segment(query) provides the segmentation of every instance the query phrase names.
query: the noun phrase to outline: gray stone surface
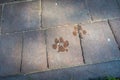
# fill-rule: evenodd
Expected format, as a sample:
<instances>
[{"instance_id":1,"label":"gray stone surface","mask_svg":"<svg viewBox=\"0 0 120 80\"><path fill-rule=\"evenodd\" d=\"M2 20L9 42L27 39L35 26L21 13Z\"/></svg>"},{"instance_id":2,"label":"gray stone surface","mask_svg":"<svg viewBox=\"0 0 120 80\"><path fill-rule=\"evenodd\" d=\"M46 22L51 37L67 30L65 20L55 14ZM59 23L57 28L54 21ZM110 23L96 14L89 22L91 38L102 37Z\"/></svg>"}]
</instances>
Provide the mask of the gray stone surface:
<instances>
[{"instance_id":1,"label":"gray stone surface","mask_svg":"<svg viewBox=\"0 0 120 80\"><path fill-rule=\"evenodd\" d=\"M1 33L1 20L2 10L2 6L0 4L0 35Z\"/></svg>"},{"instance_id":2,"label":"gray stone surface","mask_svg":"<svg viewBox=\"0 0 120 80\"><path fill-rule=\"evenodd\" d=\"M2 33L15 32L17 32L25 30L32 30L39 29L41 25L41 13L40 15L41 11L41 1L35 0L37 1L26 2L13 4L9 4L4 6L3 14L2 29Z\"/></svg>"},{"instance_id":3,"label":"gray stone surface","mask_svg":"<svg viewBox=\"0 0 120 80\"><path fill-rule=\"evenodd\" d=\"M87 32L87 34L83 36L82 43L83 50L85 59L85 62L88 64L92 64L106 61L110 61L116 59L120 59L120 51L119 51L117 43L116 43L111 30L107 22L96 22L96 23L84 25L82 25L83 29L85 29Z\"/></svg>"},{"instance_id":4,"label":"gray stone surface","mask_svg":"<svg viewBox=\"0 0 120 80\"><path fill-rule=\"evenodd\" d=\"M20 68L21 58L22 44L22 39L21 34L13 34L15 35L11 34L13 35L8 35L0 36L0 76L14 75L20 73Z\"/></svg>"},{"instance_id":5,"label":"gray stone surface","mask_svg":"<svg viewBox=\"0 0 120 80\"><path fill-rule=\"evenodd\" d=\"M71 24L81 23L88 22L90 18L89 17L88 10L85 5L85 0L42 0L42 6L43 10L42 11L42 17L43 15L42 20L43 27L56 27L60 25Z\"/></svg>"},{"instance_id":6,"label":"gray stone surface","mask_svg":"<svg viewBox=\"0 0 120 80\"><path fill-rule=\"evenodd\" d=\"M116 1L117 0L87 0L87 3L90 10L90 12L94 21L96 20L100 20L104 19L113 18L120 17L120 9L117 4Z\"/></svg>"},{"instance_id":7,"label":"gray stone surface","mask_svg":"<svg viewBox=\"0 0 120 80\"><path fill-rule=\"evenodd\" d=\"M109 62L100 64L89 65L78 67L80 66L71 68L57 70L45 72L33 74L23 76L21 75L22 76L17 76L2 78L0 78L0 80L87 80L99 77L110 76L119 77L120 75L120 61L113 61Z\"/></svg>"},{"instance_id":8,"label":"gray stone surface","mask_svg":"<svg viewBox=\"0 0 120 80\"><path fill-rule=\"evenodd\" d=\"M120 19L116 19L114 20L110 20L110 24L114 34L116 39L120 49Z\"/></svg>"},{"instance_id":9,"label":"gray stone surface","mask_svg":"<svg viewBox=\"0 0 120 80\"><path fill-rule=\"evenodd\" d=\"M120 5L120 0L117 0L119 7Z\"/></svg>"},{"instance_id":10,"label":"gray stone surface","mask_svg":"<svg viewBox=\"0 0 120 80\"><path fill-rule=\"evenodd\" d=\"M78 36L74 36L73 33L74 29L73 25L67 25L69 26L64 26L57 28L49 29L46 31L47 35L47 48L48 56L49 68L52 69L56 68L69 67L79 65L83 65L83 60L82 53L81 49L80 42L78 34L76 35ZM58 40L61 36L64 40L65 41L67 40L69 42L69 46L67 47L68 51L67 53L67 51L63 52L58 52L58 46L57 49L53 49L53 44L55 44L55 42L54 42L57 37Z\"/></svg>"},{"instance_id":11,"label":"gray stone surface","mask_svg":"<svg viewBox=\"0 0 120 80\"><path fill-rule=\"evenodd\" d=\"M23 53L22 68L22 72L25 73L40 71L46 70L47 69L46 52L45 38L44 31L37 31L33 32L30 32L24 33L23 49Z\"/></svg>"},{"instance_id":12,"label":"gray stone surface","mask_svg":"<svg viewBox=\"0 0 120 80\"><path fill-rule=\"evenodd\" d=\"M0 0L0 4L12 2L21 1L31 1L29 0Z\"/></svg>"}]
</instances>

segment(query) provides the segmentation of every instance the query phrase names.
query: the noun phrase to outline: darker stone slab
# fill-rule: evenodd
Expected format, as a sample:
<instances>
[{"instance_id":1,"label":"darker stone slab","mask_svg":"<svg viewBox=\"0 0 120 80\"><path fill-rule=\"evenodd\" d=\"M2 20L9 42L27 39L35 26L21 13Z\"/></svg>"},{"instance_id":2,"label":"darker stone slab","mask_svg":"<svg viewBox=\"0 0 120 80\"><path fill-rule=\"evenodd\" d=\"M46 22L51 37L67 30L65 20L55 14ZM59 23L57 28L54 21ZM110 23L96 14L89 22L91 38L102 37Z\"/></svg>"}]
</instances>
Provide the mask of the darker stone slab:
<instances>
[{"instance_id":1,"label":"darker stone slab","mask_svg":"<svg viewBox=\"0 0 120 80\"><path fill-rule=\"evenodd\" d=\"M110 24L114 34L118 44L119 48L120 48L120 19L116 19L114 20L110 20Z\"/></svg>"},{"instance_id":2,"label":"darker stone slab","mask_svg":"<svg viewBox=\"0 0 120 80\"><path fill-rule=\"evenodd\" d=\"M22 68L22 72L25 73L35 72L42 71L47 69L47 64L46 51L45 38L44 31L38 31L34 32L30 32L24 33L24 39L23 44L24 42L23 49L23 53Z\"/></svg>"},{"instance_id":3,"label":"darker stone slab","mask_svg":"<svg viewBox=\"0 0 120 80\"><path fill-rule=\"evenodd\" d=\"M102 78L106 76L106 77L108 76L119 77L120 75L120 61L110 61L112 62L103 63L99 64L89 65L77 67L69 68L65 69L55 70L45 72L32 74L24 76L17 76L2 78L0 78L0 80L31 80L29 79L34 80L91 80L89 79L93 80L97 80L95 78L101 77ZM104 79L99 79L102 80Z\"/></svg>"},{"instance_id":4,"label":"darker stone slab","mask_svg":"<svg viewBox=\"0 0 120 80\"><path fill-rule=\"evenodd\" d=\"M120 0L117 0L119 7L120 5Z\"/></svg>"},{"instance_id":5,"label":"darker stone slab","mask_svg":"<svg viewBox=\"0 0 120 80\"><path fill-rule=\"evenodd\" d=\"M13 35L8 35L0 36L0 76L14 75L20 73L20 68L21 58L22 44L22 39L21 34L11 34Z\"/></svg>"},{"instance_id":6,"label":"darker stone slab","mask_svg":"<svg viewBox=\"0 0 120 80\"><path fill-rule=\"evenodd\" d=\"M88 22L90 18L89 19L88 9L87 9L85 4L85 0L42 0L42 9L43 7L42 14L42 21L43 27L56 27L60 25L71 24L81 23Z\"/></svg>"},{"instance_id":7,"label":"darker stone slab","mask_svg":"<svg viewBox=\"0 0 120 80\"><path fill-rule=\"evenodd\" d=\"M26 2L13 4L9 4L4 6L3 14L2 29L2 33L17 32L27 30L35 30L40 28L41 24L40 21L41 23L40 12L41 12L40 7L41 7L40 5L40 1L37 0L37 1Z\"/></svg>"},{"instance_id":8,"label":"darker stone slab","mask_svg":"<svg viewBox=\"0 0 120 80\"><path fill-rule=\"evenodd\" d=\"M58 68L69 67L79 65L83 65L83 60L81 48L80 42L78 34L76 35L78 36L74 36L73 34L74 28L72 25L67 25L69 26L58 27L60 28L49 29L46 31L47 35L47 48L48 56L49 68L52 69ZM65 43L58 43L57 44L57 48L55 49L56 48L52 46L55 44L55 40L57 37L58 41L60 37L63 38L64 42L66 42L66 39L69 43L70 44L66 47L63 48L65 49L69 49L66 51L67 50L59 51L60 46L59 48L58 46L61 45L62 47L62 44L64 45Z\"/></svg>"},{"instance_id":9,"label":"darker stone slab","mask_svg":"<svg viewBox=\"0 0 120 80\"><path fill-rule=\"evenodd\" d=\"M87 34L83 36L82 43L83 49L85 60L85 61L87 64L91 64L103 62L109 61L113 60L120 59L120 52L118 48L118 46L114 38L111 30L107 22L99 22L91 24L83 25L83 30L84 28L87 32Z\"/></svg>"},{"instance_id":10,"label":"darker stone slab","mask_svg":"<svg viewBox=\"0 0 120 80\"><path fill-rule=\"evenodd\" d=\"M120 10L118 5L116 1L117 0L87 0L87 3L90 10L90 14L92 15L93 20L101 20L105 19L112 18L120 17Z\"/></svg>"},{"instance_id":11,"label":"darker stone slab","mask_svg":"<svg viewBox=\"0 0 120 80\"><path fill-rule=\"evenodd\" d=\"M0 0L0 4L12 2L23 1L28 1L26 0Z\"/></svg>"}]
</instances>

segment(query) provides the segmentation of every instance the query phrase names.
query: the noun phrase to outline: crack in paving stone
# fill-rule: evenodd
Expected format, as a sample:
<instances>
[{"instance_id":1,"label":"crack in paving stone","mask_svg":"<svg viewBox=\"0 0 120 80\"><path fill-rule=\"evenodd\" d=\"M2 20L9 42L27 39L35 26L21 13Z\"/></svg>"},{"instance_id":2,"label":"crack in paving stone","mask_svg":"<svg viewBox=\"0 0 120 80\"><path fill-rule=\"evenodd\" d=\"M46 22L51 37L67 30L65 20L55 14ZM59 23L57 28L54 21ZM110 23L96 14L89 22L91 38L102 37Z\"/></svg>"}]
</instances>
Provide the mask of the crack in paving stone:
<instances>
[{"instance_id":1,"label":"crack in paving stone","mask_svg":"<svg viewBox=\"0 0 120 80\"><path fill-rule=\"evenodd\" d=\"M66 40L66 42L63 38L63 37L58 38L60 39L55 38L54 42L56 43L52 45L53 49L57 49L59 53L60 52L66 52L64 51L68 52L69 41Z\"/></svg>"}]
</instances>

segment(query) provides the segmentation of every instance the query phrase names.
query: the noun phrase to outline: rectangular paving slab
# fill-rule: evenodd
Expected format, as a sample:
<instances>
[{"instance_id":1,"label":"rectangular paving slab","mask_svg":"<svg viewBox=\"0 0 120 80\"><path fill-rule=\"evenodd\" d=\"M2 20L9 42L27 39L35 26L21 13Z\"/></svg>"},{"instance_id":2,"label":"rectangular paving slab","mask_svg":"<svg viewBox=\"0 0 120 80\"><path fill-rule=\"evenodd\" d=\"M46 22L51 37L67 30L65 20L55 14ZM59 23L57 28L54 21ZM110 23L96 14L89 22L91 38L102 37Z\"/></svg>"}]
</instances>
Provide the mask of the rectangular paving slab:
<instances>
[{"instance_id":1,"label":"rectangular paving slab","mask_svg":"<svg viewBox=\"0 0 120 80\"><path fill-rule=\"evenodd\" d=\"M120 59L120 52L118 48L118 46L115 40L111 30L107 22L106 21L104 22L99 22L91 24L84 25L82 26L83 30L86 30L86 34L82 34L82 45L85 59L85 61L88 65L89 64L104 62L113 60ZM79 32L83 33L82 31Z\"/></svg>"},{"instance_id":2,"label":"rectangular paving slab","mask_svg":"<svg viewBox=\"0 0 120 80\"><path fill-rule=\"evenodd\" d=\"M31 1L29 0L0 0L0 4L12 2L23 1Z\"/></svg>"},{"instance_id":3,"label":"rectangular paving slab","mask_svg":"<svg viewBox=\"0 0 120 80\"><path fill-rule=\"evenodd\" d=\"M34 32L30 32L24 33L23 49L23 53L22 66L22 72L25 73L40 71L46 70L47 69L47 65L46 52L45 38L44 31L36 31Z\"/></svg>"},{"instance_id":4,"label":"rectangular paving slab","mask_svg":"<svg viewBox=\"0 0 120 80\"><path fill-rule=\"evenodd\" d=\"M55 27L60 25L71 24L88 22L90 18L88 13L88 9L87 9L85 4L85 0L42 0L42 21L43 27Z\"/></svg>"},{"instance_id":5,"label":"rectangular paving slab","mask_svg":"<svg viewBox=\"0 0 120 80\"><path fill-rule=\"evenodd\" d=\"M112 18L120 17L120 8L119 8L117 3L116 0L87 0L87 3L90 10L90 14L92 15L93 20L97 21L95 20L101 20L105 19Z\"/></svg>"},{"instance_id":6,"label":"rectangular paving slab","mask_svg":"<svg viewBox=\"0 0 120 80\"><path fill-rule=\"evenodd\" d=\"M21 59L22 43L22 38L21 34L13 34L15 35L11 34L13 35L4 35L0 36L0 76L14 75L18 73L20 73L20 69Z\"/></svg>"},{"instance_id":7,"label":"rectangular paving slab","mask_svg":"<svg viewBox=\"0 0 120 80\"><path fill-rule=\"evenodd\" d=\"M72 27L72 25L68 26L70 25L66 26L68 25L61 27L57 28L49 29L46 31L47 35L46 33L47 37L47 48L48 56L49 68L51 69L58 68L69 67L78 65L82 65L84 64L83 62L83 58L80 44L80 40L77 31L75 36L75 34L73 35L74 30L75 32L74 28L74 24Z\"/></svg>"},{"instance_id":8,"label":"rectangular paving slab","mask_svg":"<svg viewBox=\"0 0 120 80\"><path fill-rule=\"evenodd\" d=\"M13 4L8 4L4 6L3 13L2 29L2 33L17 32L27 30L35 30L40 28L41 24L40 21L41 23L41 1L39 0L40 1L36 0L38 1L25 2Z\"/></svg>"},{"instance_id":9,"label":"rectangular paving slab","mask_svg":"<svg viewBox=\"0 0 120 80\"><path fill-rule=\"evenodd\" d=\"M114 20L110 20L110 24L114 34L116 39L120 49L120 19L116 19Z\"/></svg>"}]
</instances>

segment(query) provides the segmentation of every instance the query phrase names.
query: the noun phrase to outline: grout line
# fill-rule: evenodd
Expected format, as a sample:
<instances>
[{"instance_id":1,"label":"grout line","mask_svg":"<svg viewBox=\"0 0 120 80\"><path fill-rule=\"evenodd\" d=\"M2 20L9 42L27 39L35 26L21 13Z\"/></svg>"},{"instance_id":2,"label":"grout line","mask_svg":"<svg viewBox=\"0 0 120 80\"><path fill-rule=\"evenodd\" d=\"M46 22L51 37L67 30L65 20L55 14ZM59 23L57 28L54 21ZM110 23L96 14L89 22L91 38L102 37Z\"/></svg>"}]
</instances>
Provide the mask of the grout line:
<instances>
[{"instance_id":1,"label":"grout line","mask_svg":"<svg viewBox=\"0 0 120 80\"><path fill-rule=\"evenodd\" d=\"M117 44L119 49L120 49L119 44L118 46L118 41L117 40L114 32L112 28L112 24L111 26L109 19L108 21L108 24L110 28L114 38Z\"/></svg>"},{"instance_id":2,"label":"grout line","mask_svg":"<svg viewBox=\"0 0 120 80\"><path fill-rule=\"evenodd\" d=\"M87 1L89 0L85 0L85 5L87 8L89 16L91 20L91 21L95 21L94 20L91 13L90 8L88 6L88 2Z\"/></svg>"},{"instance_id":3,"label":"grout line","mask_svg":"<svg viewBox=\"0 0 120 80\"><path fill-rule=\"evenodd\" d=\"M40 28L41 30L42 26L42 0L40 0L40 20L41 18L40 25L41 23Z\"/></svg>"},{"instance_id":4,"label":"grout line","mask_svg":"<svg viewBox=\"0 0 120 80\"><path fill-rule=\"evenodd\" d=\"M83 48L82 41L80 33L80 29L78 25L78 31L80 42L81 50L83 59L83 63L86 64L85 57L84 56L84 52Z\"/></svg>"},{"instance_id":5,"label":"grout line","mask_svg":"<svg viewBox=\"0 0 120 80\"><path fill-rule=\"evenodd\" d=\"M48 59L49 61L48 56L47 43L47 38L46 29L45 32L45 39L46 49L46 53L47 65L48 70L49 68L49 62ZM42 19L42 12L43 8L42 10L42 4L43 0L41 0L41 28L43 28Z\"/></svg>"},{"instance_id":6,"label":"grout line","mask_svg":"<svg viewBox=\"0 0 120 80\"><path fill-rule=\"evenodd\" d=\"M49 68L49 62L48 55L47 44L47 35L45 30L45 39L46 49L46 53L47 65L48 70Z\"/></svg>"},{"instance_id":7,"label":"grout line","mask_svg":"<svg viewBox=\"0 0 120 80\"><path fill-rule=\"evenodd\" d=\"M2 6L0 19L0 36L2 33L2 27L3 17L3 13L4 5L4 4L0 6Z\"/></svg>"},{"instance_id":8,"label":"grout line","mask_svg":"<svg viewBox=\"0 0 120 80\"><path fill-rule=\"evenodd\" d=\"M21 58L20 69L20 74L22 71L22 67L23 55L23 49L24 41L23 43L24 39L23 34L25 33L22 33L22 47L21 54Z\"/></svg>"},{"instance_id":9,"label":"grout line","mask_svg":"<svg viewBox=\"0 0 120 80\"><path fill-rule=\"evenodd\" d=\"M41 28L43 28L42 19L42 13L43 15L42 10L43 12L42 6L42 2L44 1L41 0Z\"/></svg>"}]
</instances>

